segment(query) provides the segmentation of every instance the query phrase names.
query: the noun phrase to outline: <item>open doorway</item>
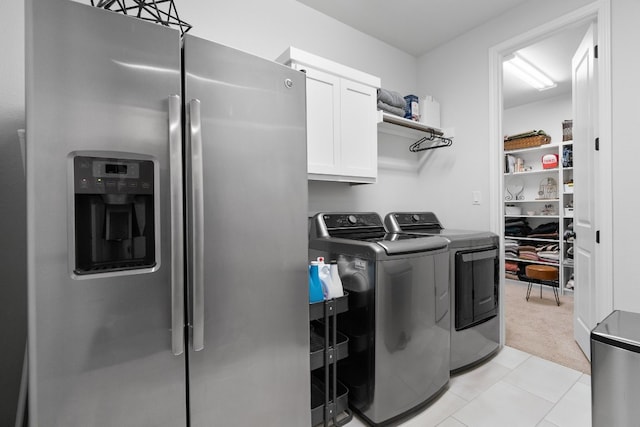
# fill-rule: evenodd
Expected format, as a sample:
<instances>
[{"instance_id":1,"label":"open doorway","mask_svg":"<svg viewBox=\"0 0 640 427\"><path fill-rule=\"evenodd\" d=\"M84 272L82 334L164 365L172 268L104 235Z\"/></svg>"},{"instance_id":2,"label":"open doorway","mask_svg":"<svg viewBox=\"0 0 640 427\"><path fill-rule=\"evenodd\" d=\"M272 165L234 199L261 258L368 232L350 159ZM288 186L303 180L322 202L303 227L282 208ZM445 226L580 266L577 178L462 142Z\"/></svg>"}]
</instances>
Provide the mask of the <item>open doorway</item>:
<instances>
[{"instance_id":1,"label":"open doorway","mask_svg":"<svg viewBox=\"0 0 640 427\"><path fill-rule=\"evenodd\" d=\"M505 165L504 221L505 293L505 344L586 373L590 373L590 364L573 338L573 320L575 279L574 274L574 177L572 125L573 119L572 96L572 59L591 23L578 23L534 43L520 48L506 55L503 63L502 110L502 134L510 140L504 143ZM530 81L512 63L515 59L517 65L530 64L549 78L548 89L539 90L537 81Z\"/></svg>"},{"instance_id":2,"label":"open doorway","mask_svg":"<svg viewBox=\"0 0 640 427\"><path fill-rule=\"evenodd\" d=\"M497 231L505 238L506 197L513 197L518 201L518 193L526 201L528 197L535 199L539 193L551 188L555 191L555 197L546 193L541 198L549 201L539 204L520 202L510 203L511 213L527 219L540 218L533 224L535 228L555 216L558 223L556 241L558 246L557 276L559 296L568 301L573 291L574 303L585 305L591 319L596 319L602 311L610 310L612 298L611 288L611 242L601 240L596 250L597 264L593 279L597 286L590 290L589 298L579 299L580 289L571 290L571 270L562 263L568 256L563 234L570 224L569 214L564 212L571 199L563 184L569 183L572 176L569 167L566 171L560 166L555 172L555 183L546 179L543 172L537 177L535 172L530 173L526 180L511 182L512 176L506 171L505 152L502 142L505 134L543 129L554 136L559 162L561 166L563 145L562 121L572 119L573 109L571 94L563 95L561 85L555 96L538 95L542 98L531 100L529 104L539 103L536 108L550 114L555 111L554 124L532 124L524 119L533 116L533 105L513 105L503 89L503 83L507 78L503 71L503 62L515 52L540 49L547 45L554 46L554 37L562 37L566 31L581 35L586 25L597 23L600 45L606 49L596 66L600 77L598 90L600 101L594 106L600 113L596 126L599 131L600 140L610 141L610 86L609 71L610 57L607 49L610 31L607 0L603 0L592 4L496 46L490 49L490 91L491 137L496 143L492 149L493 169L496 173L492 177L492 217ZM611 181L606 175L592 187L601 197L598 208L598 228L611 231ZM554 325L559 326L559 321L571 326L577 319L551 320L543 315L543 320L531 320L525 323L524 332L528 332L530 337L550 338L537 346L557 347L551 333L541 330L542 322L550 322L552 333ZM532 149L532 153L522 152L519 171L533 171L526 167L527 155L530 163L536 160L540 169L542 154ZM503 324L502 342L508 345L507 334L509 322L506 316L508 307L502 313ZM605 170L610 163L610 144L605 153L599 152L599 161ZM501 295L504 307L508 305L507 296L508 287L514 283L504 278ZM584 340L576 339L589 329L582 328L578 331L574 328L573 338L580 342L582 351L586 354ZM519 284L520 301L526 302L527 285ZM539 285L534 283L531 297L540 300ZM551 304L549 308L557 307L551 287L541 286L549 291ZM502 267L507 267L507 256L503 256ZM519 317L528 308L519 308ZM568 344L574 345L569 333ZM573 55L568 54L566 60L570 62ZM524 174L516 178L525 178Z\"/></svg>"}]
</instances>

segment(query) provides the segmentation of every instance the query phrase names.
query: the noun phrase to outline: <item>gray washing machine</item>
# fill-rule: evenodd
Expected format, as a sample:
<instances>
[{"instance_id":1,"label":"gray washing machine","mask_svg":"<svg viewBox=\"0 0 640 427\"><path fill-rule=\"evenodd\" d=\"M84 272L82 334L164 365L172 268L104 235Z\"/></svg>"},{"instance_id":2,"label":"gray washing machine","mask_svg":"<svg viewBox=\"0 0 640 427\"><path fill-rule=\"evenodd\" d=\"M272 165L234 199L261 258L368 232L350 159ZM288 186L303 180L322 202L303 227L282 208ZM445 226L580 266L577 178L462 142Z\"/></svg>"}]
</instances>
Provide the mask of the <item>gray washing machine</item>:
<instances>
[{"instance_id":1,"label":"gray washing machine","mask_svg":"<svg viewBox=\"0 0 640 427\"><path fill-rule=\"evenodd\" d=\"M451 330L451 372L456 373L470 368L493 356L499 348L500 342L499 291L499 236L490 232L449 229L444 228L434 213L430 212L388 213L385 218L385 227L389 232L431 235L443 237L449 241L450 258Z\"/></svg>"},{"instance_id":2,"label":"gray washing machine","mask_svg":"<svg viewBox=\"0 0 640 427\"><path fill-rule=\"evenodd\" d=\"M394 423L428 404L445 390L449 380L450 341L448 241L441 237L386 233L381 216L376 213L320 213L313 217L310 230L309 251L310 260L322 255L327 260L336 260L343 285L348 294L349 311L339 315L338 330L349 337L349 356L338 364L338 379L349 388L349 406L370 425L380 426Z\"/></svg>"}]
</instances>

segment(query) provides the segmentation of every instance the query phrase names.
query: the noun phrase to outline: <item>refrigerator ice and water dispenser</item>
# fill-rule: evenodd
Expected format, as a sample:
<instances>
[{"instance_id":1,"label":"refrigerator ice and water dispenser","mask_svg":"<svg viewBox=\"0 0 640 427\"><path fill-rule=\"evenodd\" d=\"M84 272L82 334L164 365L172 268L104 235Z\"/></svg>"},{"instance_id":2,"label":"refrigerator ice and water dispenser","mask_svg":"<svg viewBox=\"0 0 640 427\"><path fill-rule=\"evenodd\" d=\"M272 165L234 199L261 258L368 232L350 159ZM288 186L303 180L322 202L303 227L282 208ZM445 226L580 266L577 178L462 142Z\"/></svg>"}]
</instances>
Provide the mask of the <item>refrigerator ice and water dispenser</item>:
<instances>
[{"instance_id":1,"label":"refrigerator ice and water dispenser","mask_svg":"<svg viewBox=\"0 0 640 427\"><path fill-rule=\"evenodd\" d=\"M156 263L155 257L154 204L154 162L149 160L81 156L75 156L74 161L75 264L74 273L81 275L153 267Z\"/></svg>"}]
</instances>

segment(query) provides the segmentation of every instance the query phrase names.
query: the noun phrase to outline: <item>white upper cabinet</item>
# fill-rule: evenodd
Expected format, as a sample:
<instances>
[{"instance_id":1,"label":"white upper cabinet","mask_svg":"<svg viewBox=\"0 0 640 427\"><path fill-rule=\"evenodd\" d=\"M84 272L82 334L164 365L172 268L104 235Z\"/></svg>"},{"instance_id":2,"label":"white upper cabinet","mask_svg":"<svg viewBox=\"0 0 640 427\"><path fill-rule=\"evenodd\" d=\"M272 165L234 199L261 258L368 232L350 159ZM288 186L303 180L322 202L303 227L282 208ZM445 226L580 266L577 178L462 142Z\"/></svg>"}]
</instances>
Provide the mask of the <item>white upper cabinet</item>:
<instances>
[{"instance_id":1,"label":"white upper cabinet","mask_svg":"<svg viewBox=\"0 0 640 427\"><path fill-rule=\"evenodd\" d=\"M358 183L372 183L376 181L377 173L377 89L380 85L380 79L362 72L291 47L276 60L306 73L307 79L307 122L308 178L313 180L336 181Z\"/></svg>"},{"instance_id":2,"label":"white upper cabinet","mask_svg":"<svg viewBox=\"0 0 640 427\"><path fill-rule=\"evenodd\" d=\"M340 124L341 120L340 111L340 78L317 70L306 69L307 114L308 170L309 174L321 174L328 175L337 174L340 166L341 136Z\"/></svg>"}]
</instances>

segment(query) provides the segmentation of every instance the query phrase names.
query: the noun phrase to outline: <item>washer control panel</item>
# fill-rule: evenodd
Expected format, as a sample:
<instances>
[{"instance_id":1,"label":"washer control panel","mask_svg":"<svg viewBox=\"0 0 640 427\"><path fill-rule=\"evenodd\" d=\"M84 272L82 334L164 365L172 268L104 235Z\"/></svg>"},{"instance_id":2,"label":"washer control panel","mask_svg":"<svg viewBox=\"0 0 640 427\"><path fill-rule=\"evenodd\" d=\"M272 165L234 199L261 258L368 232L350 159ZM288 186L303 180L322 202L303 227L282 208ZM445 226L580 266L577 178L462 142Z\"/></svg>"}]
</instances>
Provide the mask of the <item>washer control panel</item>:
<instances>
[{"instance_id":1,"label":"washer control panel","mask_svg":"<svg viewBox=\"0 0 640 427\"><path fill-rule=\"evenodd\" d=\"M343 229L347 228L351 229L364 228L377 228L384 227L382 220L377 213L338 213L336 214L327 214L323 215L323 220L327 229L331 230L334 229Z\"/></svg>"}]
</instances>

